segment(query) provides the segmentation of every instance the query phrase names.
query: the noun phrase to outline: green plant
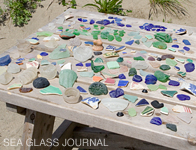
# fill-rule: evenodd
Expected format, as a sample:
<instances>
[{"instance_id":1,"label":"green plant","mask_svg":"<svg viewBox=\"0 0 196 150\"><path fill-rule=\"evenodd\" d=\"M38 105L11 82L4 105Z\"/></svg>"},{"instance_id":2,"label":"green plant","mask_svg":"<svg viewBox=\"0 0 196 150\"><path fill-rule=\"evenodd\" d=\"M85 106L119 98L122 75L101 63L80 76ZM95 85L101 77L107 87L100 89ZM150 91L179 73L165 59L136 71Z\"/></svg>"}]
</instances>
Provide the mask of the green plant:
<instances>
[{"instance_id":1,"label":"green plant","mask_svg":"<svg viewBox=\"0 0 196 150\"><path fill-rule=\"evenodd\" d=\"M167 15L171 15L179 18L180 15L184 16L188 14L188 12L187 12L185 7L183 6L179 0L149 0L150 2L150 8L151 6L149 13L149 19L151 18L152 14L153 14L157 15L159 12L159 10L164 14L165 20ZM185 1L190 1L188 0L187 0Z\"/></svg>"},{"instance_id":2,"label":"green plant","mask_svg":"<svg viewBox=\"0 0 196 150\"><path fill-rule=\"evenodd\" d=\"M76 1L77 0L73 0L66 2L66 0L62 0L62 2L61 2L63 6L67 6L71 8L76 9L77 4Z\"/></svg>"},{"instance_id":3,"label":"green plant","mask_svg":"<svg viewBox=\"0 0 196 150\"><path fill-rule=\"evenodd\" d=\"M32 18L32 13L34 12L37 7L38 2L41 2L41 0L5 0L5 2L4 2L7 8L7 10L9 14L12 19L14 24L17 26L23 26L24 24L28 24L28 22L30 19L31 16Z\"/></svg>"},{"instance_id":4,"label":"green plant","mask_svg":"<svg viewBox=\"0 0 196 150\"><path fill-rule=\"evenodd\" d=\"M98 12L113 14L124 15L126 15L126 12L123 10L122 5L121 6L123 0L94 0L95 4L91 3L89 3L83 6L84 7L88 6L92 6L97 8Z\"/></svg>"}]
</instances>

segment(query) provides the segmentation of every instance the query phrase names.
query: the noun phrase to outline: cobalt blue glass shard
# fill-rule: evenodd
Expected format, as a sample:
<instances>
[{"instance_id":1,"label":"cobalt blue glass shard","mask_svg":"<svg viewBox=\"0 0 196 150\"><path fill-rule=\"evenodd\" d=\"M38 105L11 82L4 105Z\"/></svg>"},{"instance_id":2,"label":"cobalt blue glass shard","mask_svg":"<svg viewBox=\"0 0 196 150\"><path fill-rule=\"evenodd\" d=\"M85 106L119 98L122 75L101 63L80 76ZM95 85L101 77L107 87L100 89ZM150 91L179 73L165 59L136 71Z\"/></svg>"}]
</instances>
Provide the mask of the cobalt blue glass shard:
<instances>
[{"instance_id":1,"label":"cobalt blue glass shard","mask_svg":"<svg viewBox=\"0 0 196 150\"><path fill-rule=\"evenodd\" d=\"M186 72L193 72L195 70L195 66L194 63L188 63L184 65L184 66L186 70Z\"/></svg>"},{"instance_id":2,"label":"cobalt blue glass shard","mask_svg":"<svg viewBox=\"0 0 196 150\"><path fill-rule=\"evenodd\" d=\"M129 24L127 24L126 27L133 27Z\"/></svg>"},{"instance_id":3,"label":"cobalt blue glass shard","mask_svg":"<svg viewBox=\"0 0 196 150\"><path fill-rule=\"evenodd\" d=\"M18 62L20 62L24 60L24 58L21 58L17 59Z\"/></svg>"},{"instance_id":4,"label":"cobalt blue glass shard","mask_svg":"<svg viewBox=\"0 0 196 150\"><path fill-rule=\"evenodd\" d=\"M187 51L191 50L190 49L189 47L184 46L183 49Z\"/></svg>"},{"instance_id":5,"label":"cobalt blue glass shard","mask_svg":"<svg viewBox=\"0 0 196 150\"><path fill-rule=\"evenodd\" d=\"M86 67L90 67L91 65L91 63L86 63L85 65Z\"/></svg>"},{"instance_id":6,"label":"cobalt blue glass shard","mask_svg":"<svg viewBox=\"0 0 196 150\"><path fill-rule=\"evenodd\" d=\"M41 52L40 55L43 56L47 56L49 54L46 52Z\"/></svg>"},{"instance_id":7,"label":"cobalt blue glass shard","mask_svg":"<svg viewBox=\"0 0 196 150\"><path fill-rule=\"evenodd\" d=\"M32 37L32 39L39 41L39 39L35 37Z\"/></svg>"},{"instance_id":8,"label":"cobalt blue glass shard","mask_svg":"<svg viewBox=\"0 0 196 150\"><path fill-rule=\"evenodd\" d=\"M87 19L83 19L82 22L87 22L88 20Z\"/></svg>"},{"instance_id":9,"label":"cobalt blue glass shard","mask_svg":"<svg viewBox=\"0 0 196 150\"><path fill-rule=\"evenodd\" d=\"M179 45L172 45L173 48L179 48Z\"/></svg>"},{"instance_id":10,"label":"cobalt blue glass shard","mask_svg":"<svg viewBox=\"0 0 196 150\"><path fill-rule=\"evenodd\" d=\"M94 24L95 22L92 18L90 21L90 24Z\"/></svg>"},{"instance_id":11,"label":"cobalt blue glass shard","mask_svg":"<svg viewBox=\"0 0 196 150\"><path fill-rule=\"evenodd\" d=\"M0 66L7 66L11 61L10 55L7 55L0 58Z\"/></svg>"},{"instance_id":12,"label":"cobalt blue glass shard","mask_svg":"<svg viewBox=\"0 0 196 150\"><path fill-rule=\"evenodd\" d=\"M123 20L121 18L117 18L118 17L114 18L116 20L114 21L119 21L119 22Z\"/></svg>"},{"instance_id":13,"label":"cobalt blue glass shard","mask_svg":"<svg viewBox=\"0 0 196 150\"><path fill-rule=\"evenodd\" d=\"M178 93L177 98L182 101L189 100L190 100L190 96L183 94L179 94Z\"/></svg>"},{"instance_id":14,"label":"cobalt blue glass shard","mask_svg":"<svg viewBox=\"0 0 196 150\"><path fill-rule=\"evenodd\" d=\"M111 24L114 24L116 22L113 20L112 19Z\"/></svg>"},{"instance_id":15,"label":"cobalt blue glass shard","mask_svg":"<svg viewBox=\"0 0 196 150\"><path fill-rule=\"evenodd\" d=\"M180 84L178 81L170 80L168 84L172 86L179 86Z\"/></svg>"},{"instance_id":16,"label":"cobalt blue glass shard","mask_svg":"<svg viewBox=\"0 0 196 150\"><path fill-rule=\"evenodd\" d=\"M140 106L149 105L148 101L146 99L142 99L134 106Z\"/></svg>"},{"instance_id":17,"label":"cobalt blue glass shard","mask_svg":"<svg viewBox=\"0 0 196 150\"><path fill-rule=\"evenodd\" d=\"M83 66L83 63L79 62L81 63L77 63L76 66Z\"/></svg>"},{"instance_id":18,"label":"cobalt blue glass shard","mask_svg":"<svg viewBox=\"0 0 196 150\"><path fill-rule=\"evenodd\" d=\"M125 25L121 23L117 23L117 26L124 27Z\"/></svg>"},{"instance_id":19,"label":"cobalt blue glass shard","mask_svg":"<svg viewBox=\"0 0 196 150\"><path fill-rule=\"evenodd\" d=\"M158 125L162 125L162 121L160 117L153 117L150 122L152 124Z\"/></svg>"},{"instance_id":20,"label":"cobalt blue glass shard","mask_svg":"<svg viewBox=\"0 0 196 150\"><path fill-rule=\"evenodd\" d=\"M78 18L78 21L82 22L82 18Z\"/></svg>"},{"instance_id":21,"label":"cobalt blue glass shard","mask_svg":"<svg viewBox=\"0 0 196 150\"><path fill-rule=\"evenodd\" d=\"M180 67L176 66L173 67L178 71L180 70Z\"/></svg>"},{"instance_id":22,"label":"cobalt blue glass shard","mask_svg":"<svg viewBox=\"0 0 196 150\"><path fill-rule=\"evenodd\" d=\"M128 85L129 81L121 80L119 80L118 85L118 87L126 87Z\"/></svg>"},{"instance_id":23,"label":"cobalt blue glass shard","mask_svg":"<svg viewBox=\"0 0 196 150\"><path fill-rule=\"evenodd\" d=\"M125 44L132 45L134 42L134 40L129 41L125 42Z\"/></svg>"},{"instance_id":24,"label":"cobalt blue glass shard","mask_svg":"<svg viewBox=\"0 0 196 150\"><path fill-rule=\"evenodd\" d=\"M119 77L119 79L126 79L126 76L123 74L121 74L117 77Z\"/></svg>"},{"instance_id":25,"label":"cobalt blue glass shard","mask_svg":"<svg viewBox=\"0 0 196 150\"><path fill-rule=\"evenodd\" d=\"M51 64L56 65L56 62L52 62Z\"/></svg>"},{"instance_id":26,"label":"cobalt blue glass shard","mask_svg":"<svg viewBox=\"0 0 196 150\"><path fill-rule=\"evenodd\" d=\"M109 15L108 19L114 19L114 17L110 16Z\"/></svg>"},{"instance_id":27,"label":"cobalt blue glass shard","mask_svg":"<svg viewBox=\"0 0 196 150\"><path fill-rule=\"evenodd\" d=\"M106 19L103 20L95 22L98 24L105 25L105 26L111 23L110 22L110 21Z\"/></svg>"},{"instance_id":28,"label":"cobalt blue glass shard","mask_svg":"<svg viewBox=\"0 0 196 150\"><path fill-rule=\"evenodd\" d=\"M186 45L191 45L191 44L188 40L184 39L183 38L183 43Z\"/></svg>"},{"instance_id":29,"label":"cobalt blue glass shard","mask_svg":"<svg viewBox=\"0 0 196 150\"><path fill-rule=\"evenodd\" d=\"M77 89L81 92L79 93L87 94L87 91L83 88L81 86L77 86Z\"/></svg>"},{"instance_id":30,"label":"cobalt blue glass shard","mask_svg":"<svg viewBox=\"0 0 196 150\"><path fill-rule=\"evenodd\" d=\"M138 75L134 75L132 79L133 81L137 82L141 82L142 81L142 77Z\"/></svg>"},{"instance_id":31,"label":"cobalt blue glass shard","mask_svg":"<svg viewBox=\"0 0 196 150\"><path fill-rule=\"evenodd\" d=\"M109 45L106 47L106 50L111 51L115 49L117 47Z\"/></svg>"},{"instance_id":32,"label":"cobalt blue glass shard","mask_svg":"<svg viewBox=\"0 0 196 150\"><path fill-rule=\"evenodd\" d=\"M110 97L113 98L117 98L123 95L124 95L124 91L120 88L115 89L117 90L113 90L109 92Z\"/></svg>"},{"instance_id":33,"label":"cobalt blue glass shard","mask_svg":"<svg viewBox=\"0 0 196 150\"><path fill-rule=\"evenodd\" d=\"M146 76L145 81L146 84L156 84L157 80L157 78L153 75L150 74Z\"/></svg>"}]
</instances>

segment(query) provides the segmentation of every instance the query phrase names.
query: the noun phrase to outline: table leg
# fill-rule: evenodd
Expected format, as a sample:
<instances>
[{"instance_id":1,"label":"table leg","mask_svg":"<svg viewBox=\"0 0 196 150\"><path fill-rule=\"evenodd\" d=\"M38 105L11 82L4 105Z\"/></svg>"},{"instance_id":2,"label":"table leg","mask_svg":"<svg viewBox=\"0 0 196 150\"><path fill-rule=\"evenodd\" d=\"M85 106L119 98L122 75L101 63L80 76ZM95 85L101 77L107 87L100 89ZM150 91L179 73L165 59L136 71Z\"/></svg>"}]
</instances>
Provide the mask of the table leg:
<instances>
[{"instance_id":1,"label":"table leg","mask_svg":"<svg viewBox=\"0 0 196 150\"><path fill-rule=\"evenodd\" d=\"M27 109L25 119L23 132L22 141L23 146L21 146L21 150L47 150L51 147L50 146L46 146L46 143L47 139L51 139L52 135L53 128L54 124L55 117L53 116L30 110Z\"/></svg>"}]
</instances>

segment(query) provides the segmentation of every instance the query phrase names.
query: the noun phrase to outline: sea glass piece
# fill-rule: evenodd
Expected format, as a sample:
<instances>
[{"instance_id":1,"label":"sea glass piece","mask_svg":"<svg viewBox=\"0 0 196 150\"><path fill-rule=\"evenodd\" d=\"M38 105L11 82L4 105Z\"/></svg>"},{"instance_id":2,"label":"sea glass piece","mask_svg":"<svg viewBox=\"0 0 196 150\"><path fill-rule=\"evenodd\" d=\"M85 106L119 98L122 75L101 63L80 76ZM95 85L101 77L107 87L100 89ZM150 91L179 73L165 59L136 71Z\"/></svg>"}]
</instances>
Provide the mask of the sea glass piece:
<instances>
[{"instance_id":1,"label":"sea glass piece","mask_svg":"<svg viewBox=\"0 0 196 150\"><path fill-rule=\"evenodd\" d=\"M53 50L53 52L49 54L49 58L54 60L57 59L65 58L70 57L70 54L68 50L67 50L64 52L60 51L61 49L66 48L66 44L63 44L57 47L57 48Z\"/></svg>"},{"instance_id":2,"label":"sea glass piece","mask_svg":"<svg viewBox=\"0 0 196 150\"><path fill-rule=\"evenodd\" d=\"M162 42L157 41L152 43L153 45L153 47L160 49L167 49L167 45L166 44Z\"/></svg>"},{"instance_id":3,"label":"sea glass piece","mask_svg":"<svg viewBox=\"0 0 196 150\"><path fill-rule=\"evenodd\" d=\"M146 86L151 90L149 91L156 91L160 88L159 87L158 85L154 85L150 84Z\"/></svg>"},{"instance_id":4,"label":"sea glass piece","mask_svg":"<svg viewBox=\"0 0 196 150\"><path fill-rule=\"evenodd\" d=\"M154 38L153 37L152 35L145 35L146 38L150 40Z\"/></svg>"},{"instance_id":5,"label":"sea glass piece","mask_svg":"<svg viewBox=\"0 0 196 150\"><path fill-rule=\"evenodd\" d=\"M156 84L157 80L157 79L154 75L150 74L146 76L145 81L146 84Z\"/></svg>"},{"instance_id":6,"label":"sea glass piece","mask_svg":"<svg viewBox=\"0 0 196 150\"><path fill-rule=\"evenodd\" d=\"M193 72L195 69L195 64L193 63L188 63L184 65L184 66L186 70L186 72Z\"/></svg>"},{"instance_id":7,"label":"sea glass piece","mask_svg":"<svg viewBox=\"0 0 196 150\"><path fill-rule=\"evenodd\" d=\"M149 42L143 42L144 45L149 48L152 46L153 42L151 41L147 41Z\"/></svg>"},{"instance_id":8,"label":"sea glass piece","mask_svg":"<svg viewBox=\"0 0 196 150\"><path fill-rule=\"evenodd\" d=\"M134 68L138 70L142 69L143 70L147 69L149 66L146 62L147 61L133 61L132 66Z\"/></svg>"},{"instance_id":9,"label":"sea glass piece","mask_svg":"<svg viewBox=\"0 0 196 150\"><path fill-rule=\"evenodd\" d=\"M80 76L83 77L88 77L92 78L94 76L94 72L92 71L90 72L80 72Z\"/></svg>"},{"instance_id":10,"label":"sea glass piece","mask_svg":"<svg viewBox=\"0 0 196 150\"><path fill-rule=\"evenodd\" d=\"M27 84L33 81L37 76L37 68L35 67L31 67L25 70L20 74L19 73L19 77L18 75L20 81L23 85L26 84Z\"/></svg>"},{"instance_id":11,"label":"sea glass piece","mask_svg":"<svg viewBox=\"0 0 196 150\"><path fill-rule=\"evenodd\" d=\"M150 74L151 73L146 72L141 69L140 70L140 75L145 77L146 76Z\"/></svg>"},{"instance_id":12,"label":"sea glass piece","mask_svg":"<svg viewBox=\"0 0 196 150\"><path fill-rule=\"evenodd\" d=\"M137 75L137 72L135 68L131 68L129 71L128 75L131 76Z\"/></svg>"},{"instance_id":13,"label":"sea glass piece","mask_svg":"<svg viewBox=\"0 0 196 150\"><path fill-rule=\"evenodd\" d=\"M183 38L183 43L186 45L191 45L191 44L188 40L184 39Z\"/></svg>"},{"instance_id":14,"label":"sea glass piece","mask_svg":"<svg viewBox=\"0 0 196 150\"><path fill-rule=\"evenodd\" d=\"M150 122L152 124L158 125L162 125L162 121L160 117L153 117Z\"/></svg>"},{"instance_id":15,"label":"sea glass piece","mask_svg":"<svg viewBox=\"0 0 196 150\"><path fill-rule=\"evenodd\" d=\"M124 94L123 97L129 101L133 103L135 103L138 99L138 97L137 96L127 95L129 94Z\"/></svg>"},{"instance_id":16,"label":"sea glass piece","mask_svg":"<svg viewBox=\"0 0 196 150\"><path fill-rule=\"evenodd\" d=\"M109 61L108 63L107 61L107 66L109 69L113 69L120 68L120 67L117 61Z\"/></svg>"},{"instance_id":17,"label":"sea glass piece","mask_svg":"<svg viewBox=\"0 0 196 150\"><path fill-rule=\"evenodd\" d=\"M7 55L0 58L0 66L7 66L11 61L10 55Z\"/></svg>"},{"instance_id":18,"label":"sea glass piece","mask_svg":"<svg viewBox=\"0 0 196 150\"><path fill-rule=\"evenodd\" d=\"M80 102L81 98L80 96L80 92L76 89L71 87L72 88L68 88L63 91L63 97L65 101L66 102L71 104L75 104L79 102Z\"/></svg>"},{"instance_id":19,"label":"sea glass piece","mask_svg":"<svg viewBox=\"0 0 196 150\"><path fill-rule=\"evenodd\" d=\"M93 48L87 47L78 47L74 50L73 54L74 58L79 61L82 62L84 62L91 58L93 54L92 49Z\"/></svg>"},{"instance_id":20,"label":"sea glass piece","mask_svg":"<svg viewBox=\"0 0 196 150\"><path fill-rule=\"evenodd\" d=\"M41 77L44 77L50 80L51 79L55 78L57 74L57 68L52 64L48 64L50 65L41 66L39 70L40 70L40 73Z\"/></svg>"},{"instance_id":21,"label":"sea glass piece","mask_svg":"<svg viewBox=\"0 0 196 150\"><path fill-rule=\"evenodd\" d=\"M174 124L166 124L166 127L171 130L175 132L177 132L177 126Z\"/></svg>"},{"instance_id":22,"label":"sea glass piece","mask_svg":"<svg viewBox=\"0 0 196 150\"><path fill-rule=\"evenodd\" d=\"M28 93L34 90L32 89L34 88L19 88L19 91L22 93Z\"/></svg>"},{"instance_id":23,"label":"sea glass piece","mask_svg":"<svg viewBox=\"0 0 196 150\"><path fill-rule=\"evenodd\" d=\"M37 37L45 37L52 36L54 34L52 32L44 31L42 32L38 32L36 33Z\"/></svg>"},{"instance_id":24,"label":"sea glass piece","mask_svg":"<svg viewBox=\"0 0 196 150\"><path fill-rule=\"evenodd\" d=\"M22 84L18 83L14 83L16 84L13 84L6 89L8 90L17 89L22 87Z\"/></svg>"},{"instance_id":25,"label":"sea glass piece","mask_svg":"<svg viewBox=\"0 0 196 150\"><path fill-rule=\"evenodd\" d=\"M7 71L7 67L5 66L0 66L0 75L1 75Z\"/></svg>"},{"instance_id":26,"label":"sea glass piece","mask_svg":"<svg viewBox=\"0 0 196 150\"><path fill-rule=\"evenodd\" d=\"M91 60L91 69L96 73L100 72L101 71L105 68L104 65L96 66L94 64L93 60Z\"/></svg>"},{"instance_id":27,"label":"sea glass piece","mask_svg":"<svg viewBox=\"0 0 196 150\"><path fill-rule=\"evenodd\" d=\"M139 56L138 57L134 57L134 60L140 61L144 61L145 59L143 57Z\"/></svg>"},{"instance_id":28,"label":"sea glass piece","mask_svg":"<svg viewBox=\"0 0 196 150\"><path fill-rule=\"evenodd\" d=\"M92 83L89 87L89 90L90 94L95 95L106 95L108 93L108 89L105 84L104 84L100 82L96 82Z\"/></svg>"},{"instance_id":29,"label":"sea glass piece","mask_svg":"<svg viewBox=\"0 0 196 150\"><path fill-rule=\"evenodd\" d=\"M183 94L179 94L178 93L177 98L182 101L189 100L190 100L190 96Z\"/></svg>"},{"instance_id":30,"label":"sea glass piece","mask_svg":"<svg viewBox=\"0 0 196 150\"><path fill-rule=\"evenodd\" d=\"M134 40L129 41L126 42L124 43L131 46L134 42Z\"/></svg>"},{"instance_id":31,"label":"sea glass piece","mask_svg":"<svg viewBox=\"0 0 196 150\"><path fill-rule=\"evenodd\" d=\"M188 124L190 124L192 119L192 115L190 113L184 112L182 112L178 114L177 117Z\"/></svg>"},{"instance_id":32,"label":"sea glass piece","mask_svg":"<svg viewBox=\"0 0 196 150\"><path fill-rule=\"evenodd\" d=\"M160 113L167 115L169 114L169 111L167 107L162 107L160 111Z\"/></svg>"},{"instance_id":33,"label":"sea glass piece","mask_svg":"<svg viewBox=\"0 0 196 150\"><path fill-rule=\"evenodd\" d=\"M168 65L162 65L161 64L160 69L164 71L169 70L172 68Z\"/></svg>"},{"instance_id":34,"label":"sea glass piece","mask_svg":"<svg viewBox=\"0 0 196 150\"><path fill-rule=\"evenodd\" d=\"M97 63L103 63L103 62L102 58L96 58L94 62Z\"/></svg>"},{"instance_id":35,"label":"sea glass piece","mask_svg":"<svg viewBox=\"0 0 196 150\"><path fill-rule=\"evenodd\" d=\"M127 108L127 107L129 103L128 101L123 99L117 98L106 98L102 99L101 103L112 112L121 111L122 111Z\"/></svg>"},{"instance_id":36,"label":"sea glass piece","mask_svg":"<svg viewBox=\"0 0 196 150\"><path fill-rule=\"evenodd\" d=\"M136 35L138 36L134 36L134 39L138 40L142 38L142 35Z\"/></svg>"},{"instance_id":37,"label":"sea glass piece","mask_svg":"<svg viewBox=\"0 0 196 150\"><path fill-rule=\"evenodd\" d=\"M70 39L70 44L68 45L73 46L80 46L82 42L81 41L77 36L76 38Z\"/></svg>"},{"instance_id":38,"label":"sea glass piece","mask_svg":"<svg viewBox=\"0 0 196 150\"><path fill-rule=\"evenodd\" d=\"M172 91L164 90L166 91L161 91L162 94L169 97L172 97L179 92L176 91Z\"/></svg>"},{"instance_id":39,"label":"sea glass piece","mask_svg":"<svg viewBox=\"0 0 196 150\"><path fill-rule=\"evenodd\" d=\"M12 63L11 63L8 65L7 72L14 74L21 72L19 71L21 70L19 65Z\"/></svg>"},{"instance_id":40,"label":"sea glass piece","mask_svg":"<svg viewBox=\"0 0 196 150\"><path fill-rule=\"evenodd\" d=\"M113 90L109 92L110 97L113 98L117 98L123 95L124 95L124 93L123 89L119 88L115 89L117 90Z\"/></svg>"},{"instance_id":41,"label":"sea glass piece","mask_svg":"<svg viewBox=\"0 0 196 150\"><path fill-rule=\"evenodd\" d=\"M12 80L13 79L13 75L10 73L6 72L1 75L0 76L0 83L4 85L5 85L9 84Z\"/></svg>"},{"instance_id":42,"label":"sea glass piece","mask_svg":"<svg viewBox=\"0 0 196 150\"><path fill-rule=\"evenodd\" d=\"M48 65L51 63L47 60L42 60L41 62L41 66Z\"/></svg>"},{"instance_id":43,"label":"sea glass piece","mask_svg":"<svg viewBox=\"0 0 196 150\"><path fill-rule=\"evenodd\" d=\"M155 100L151 102L151 104L154 108L158 109L164 107L164 104L159 102L160 101Z\"/></svg>"},{"instance_id":44,"label":"sea glass piece","mask_svg":"<svg viewBox=\"0 0 196 150\"><path fill-rule=\"evenodd\" d=\"M67 39L74 38L76 36L72 33L68 32L65 31L63 32L59 35L62 39Z\"/></svg>"},{"instance_id":45,"label":"sea glass piece","mask_svg":"<svg viewBox=\"0 0 196 150\"><path fill-rule=\"evenodd\" d=\"M148 101L146 99L142 99L134 106L142 106L149 105Z\"/></svg>"},{"instance_id":46,"label":"sea glass piece","mask_svg":"<svg viewBox=\"0 0 196 150\"><path fill-rule=\"evenodd\" d=\"M49 48L56 48L58 45L57 40L56 42L55 38L51 38L48 42L45 43L45 46Z\"/></svg>"},{"instance_id":47,"label":"sea glass piece","mask_svg":"<svg viewBox=\"0 0 196 150\"><path fill-rule=\"evenodd\" d=\"M177 64L178 63L174 60L169 58L166 58L166 64L170 66L176 66Z\"/></svg>"},{"instance_id":48,"label":"sea glass piece","mask_svg":"<svg viewBox=\"0 0 196 150\"><path fill-rule=\"evenodd\" d=\"M170 76L165 74L162 72L158 70L156 71L155 71L154 75L157 79L158 80L161 82L165 82L164 83L168 81Z\"/></svg>"},{"instance_id":49,"label":"sea glass piece","mask_svg":"<svg viewBox=\"0 0 196 150\"><path fill-rule=\"evenodd\" d=\"M77 86L77 88L80 92L82 94L88 94L88 93L85 89L80 86Z\"/></svg>"},{"instance_id":50,"label":"sea glass piece","mask_svg":"<svg viewBox=\"0 0 196 150\"><path fill-rule=\"evenodd\" d=\"M67 88L73 87L73 85L75 82L77 78L77 75L73 70L67 69L63 70L62 69L59 75L59 84L64 87Z\"/></svg>"},{"instance_id":51,"label":"sea glass piece","mask_svg":"<svg viewBox=\"0 0 196 150\"><path fill-rule=\"evenodd\" d=\"M172 38L169 34L163 33L158 33L154 35L156 37L154 38L161 42L172 43L173 42Z\"/></svg>"},{"instance_id":52,"label":"sea glass piece","mask_svg":"<svg viewBox=\"0 0 196 150\"><path fill-rule=\"evenodd\" d=\"M135 109L133 108L129 108L128 111L129 116L133 117L137 115L137 113Z\"/></svg>"}]
</instances>

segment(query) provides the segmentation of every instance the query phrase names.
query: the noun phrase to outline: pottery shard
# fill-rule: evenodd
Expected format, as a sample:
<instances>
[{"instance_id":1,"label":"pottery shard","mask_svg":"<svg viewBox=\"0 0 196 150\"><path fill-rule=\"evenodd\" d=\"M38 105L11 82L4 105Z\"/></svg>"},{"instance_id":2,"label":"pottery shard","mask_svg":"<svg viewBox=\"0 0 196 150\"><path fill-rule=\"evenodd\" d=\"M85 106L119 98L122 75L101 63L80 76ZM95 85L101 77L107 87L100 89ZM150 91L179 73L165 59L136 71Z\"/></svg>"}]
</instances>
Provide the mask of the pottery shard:
<instances>
[{"instance_id":1,"label":"pottery shard","mask_svg":"<svg viewBox=\"0 0 196 150\"><path fill-rule=\"evenodd\" d=\"M8 67L7 72L15 74L16 73L20 72L20 66L16 64L12 63L8 65Z\"/></svg>"},{"instance_id":2,"label":"pottery shard","mask_svg":"<svg viewBox=\"0 0 196 150\"><path fill-rule=\"evenodd\" d=\"M175 56L168 54L166 55L162 55L161 58L162 60L166 60L166 58L174 59L175 57Z\"/></svg>"},{"instance_id":3,"label":"pottery shard","mask_svg":"<svg viewBox=\"0 0 196 150\"><path fill-rule=\"evenodd\" d=\"M94 40L93 43L94 44L92 48L94 51L102 51L103 49L103 45L102 47L103 42L99 39L98 40Z\"/></svg>"},{"instance_id":4,"label":"pottery shard","mask_svg":"<svg viewBox=\"0 0 196 150\"><path fill-rule=\"evenodd\" d=\"M11 74L7 72L3 73L0 77L0 83L6 85L11 82L11 81L13 78L12 74Z\"/></svg>"},{"instance_id":5,"label":"pottery shard","mask_svg":"<svg viewBox=\"0 0 196 150\"><path fill-rule=\"evenodd\" d=\"M91 58L93 54L92 49L89 47L78 47L74 49L73 55L75 59L81 62L84 62Z\"/></svg>"},{"instance_id":6,"label":"pottery shard","mask_svg":"<svg viewBox=\"0 0 196 150\"><path fill-rule=\"evenodd\" d=\"M37 69L35 67L31 67L21 73L19 76L19 79L22 84L27 84L33 81L37 76Z\"/></svg>"}]
</instances>

